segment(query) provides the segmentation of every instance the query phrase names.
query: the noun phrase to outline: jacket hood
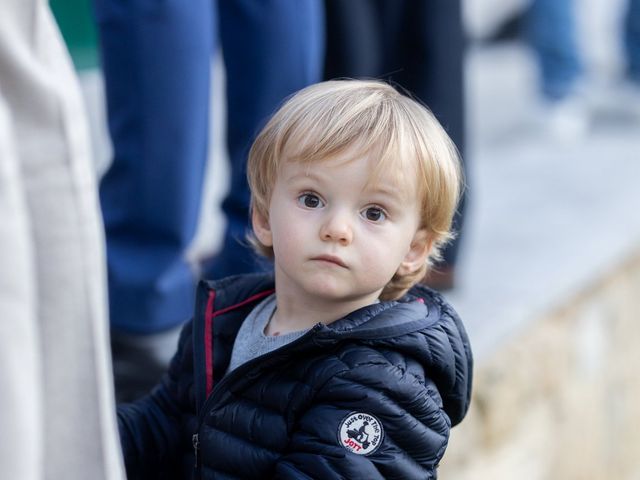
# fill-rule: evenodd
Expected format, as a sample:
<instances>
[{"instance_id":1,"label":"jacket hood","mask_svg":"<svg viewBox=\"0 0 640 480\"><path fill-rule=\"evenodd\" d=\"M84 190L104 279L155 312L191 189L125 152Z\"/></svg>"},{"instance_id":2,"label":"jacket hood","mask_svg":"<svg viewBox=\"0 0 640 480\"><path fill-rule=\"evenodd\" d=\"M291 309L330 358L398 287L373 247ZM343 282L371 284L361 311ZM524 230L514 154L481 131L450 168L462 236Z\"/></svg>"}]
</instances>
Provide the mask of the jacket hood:
<instances>
[{"instance_id":1,"label":"jacket hood","mask_svg":"<svg viewBox=\"0 0 640 480\"><path fill-rule=\"evenodd\" d=\"M454 310L439 293L421 285L416 285L398 301L383 302L362 308L323 328L318 335L320 342L323 337L328 340L337 336L362 341L380 348L386 348L396 351L414 359L422 364L428 377L434 382L442 397L444 409L454 426L464 418L470 404L473 366L473 358L467 333L460 319Z\"/></svg>"}]
</instances>

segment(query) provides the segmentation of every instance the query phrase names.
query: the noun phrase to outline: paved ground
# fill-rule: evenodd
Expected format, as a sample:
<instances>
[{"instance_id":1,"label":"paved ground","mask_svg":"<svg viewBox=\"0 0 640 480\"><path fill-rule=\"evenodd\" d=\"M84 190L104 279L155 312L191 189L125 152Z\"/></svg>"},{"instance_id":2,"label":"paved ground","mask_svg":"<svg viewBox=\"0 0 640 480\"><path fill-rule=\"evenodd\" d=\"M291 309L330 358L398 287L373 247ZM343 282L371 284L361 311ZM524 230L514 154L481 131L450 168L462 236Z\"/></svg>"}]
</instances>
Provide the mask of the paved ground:
<instances>
[{"instance_id":1,"label":"paved ground","mask_svg":"<svg viewBox=\"0 0 640 480\"><path fill-rule=\"evenodd\" d=\"M604 106L586 138L571 142L560 142L548 134L536 113L538 109L535 85L535 69L527 51L517 44L497 47L471 49L468 59L468 93L470 144L468 158L471 168L469 184L470 205L459 270L459 285L449 296L467 324L478 357L482 357L528 322L557 305L624 260L631 252L640 248L640 135L640 123L617 111L614 104ZM194 247L196 253L217 243L222 226L216 203L225 189L223 151L213 149L207 184L209 188L204 204L200 233ZM94 72L83 73L83 83L91 111L99 172L104 170L109 154L109 145L105 139L99 76ZM220 131L214 130L214 145L219 145ZM214 108L214 115L219 119L222 113ZM214 89L220 90L219 78Z\"/></svg>"}]
</instances>

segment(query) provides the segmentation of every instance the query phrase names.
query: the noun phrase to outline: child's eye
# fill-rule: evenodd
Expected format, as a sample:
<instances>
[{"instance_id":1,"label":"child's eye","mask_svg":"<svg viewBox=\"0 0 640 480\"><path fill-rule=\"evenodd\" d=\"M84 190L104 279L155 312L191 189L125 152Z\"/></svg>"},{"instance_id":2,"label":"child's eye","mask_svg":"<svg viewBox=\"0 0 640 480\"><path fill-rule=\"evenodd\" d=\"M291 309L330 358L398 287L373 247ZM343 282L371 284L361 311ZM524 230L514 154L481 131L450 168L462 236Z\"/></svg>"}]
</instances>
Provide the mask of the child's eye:
<instances>
[{"instance_id":1,"label":"child's eye","mask_svg":"<svg viewBox=\"0 0 640 480\"><path fill-rule=\"evenodd\" d=\"M324 206L323 201L316 195L312 193L304 193L298 197L298 204L305 207L305 208L314 209Z\"/></svg>"},{"instance_id":2,"label":"child's eye","mask_svg":"<svg viewBox=\"0 0 640 480\"><path fill-rule=\"evenodd\" d=\"M381 208L377 207L367 207L362 213L366 220L378 223L384 221L386 218L386 214Z\"/></svg>"}]
</instances>

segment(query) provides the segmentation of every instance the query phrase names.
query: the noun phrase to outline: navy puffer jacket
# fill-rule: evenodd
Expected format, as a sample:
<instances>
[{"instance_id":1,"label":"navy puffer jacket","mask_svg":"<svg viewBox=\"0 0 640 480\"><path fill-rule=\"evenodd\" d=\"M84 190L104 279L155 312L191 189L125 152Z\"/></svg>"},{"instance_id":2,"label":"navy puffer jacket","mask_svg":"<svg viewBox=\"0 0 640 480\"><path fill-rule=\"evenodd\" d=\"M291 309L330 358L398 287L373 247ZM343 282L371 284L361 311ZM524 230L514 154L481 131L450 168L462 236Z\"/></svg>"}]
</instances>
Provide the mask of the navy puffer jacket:
<instances>
[{"instance_id":1,"label":"navy puffer jacket","mask_svg":"<svg viewBox=\"0 0 640 480\"><path fill-rule=\"evenodd\" d=\"M469 406L472 374L472 357L467 336L456 314L437 293L417 285L401 301L383 302L360 309L328 326L319 324L299 339L264 356L251 360L225 376L236 334L244 318L258 302L274 291L272 278L264 275L247 275L199 285L195 317L182 331L178 350L162 383L141 401L118 407L118 419L128 478L160 479L164 478L241 479L436 479L436 467L446 448L450 428L462 420Z\"/></svg>"}]
</instances>

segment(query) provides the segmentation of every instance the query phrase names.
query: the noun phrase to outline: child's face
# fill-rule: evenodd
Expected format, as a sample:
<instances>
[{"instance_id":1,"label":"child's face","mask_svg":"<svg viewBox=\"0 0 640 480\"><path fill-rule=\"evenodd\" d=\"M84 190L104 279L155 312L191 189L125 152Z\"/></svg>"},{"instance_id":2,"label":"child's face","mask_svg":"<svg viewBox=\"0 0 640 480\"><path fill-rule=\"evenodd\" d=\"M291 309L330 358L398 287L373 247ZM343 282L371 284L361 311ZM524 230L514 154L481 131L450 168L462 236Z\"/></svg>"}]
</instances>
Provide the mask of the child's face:
<instances>
[{"instance_id":1,"label":"child's face","mask_svg":"<svg viewBox=\"0 0 640 480\"><path fill-rule=\"evenodd\" d=\"M310 164L286 162L279 173L271 197L268 220L254 213L254 232L266 246L273 246L276 282L279 295L290 293L301 299L322 300L332 302L347 301L364 306L375 301L383 288L399 269L405 273L419 268L426 260L431 245L425 230L419 230L419 202L415 175L407 174L399 186L394 176L381 174L375 182L368 183L375 164L367 156L353 160L338 158Z\"/></svg>"}]
</instances>

